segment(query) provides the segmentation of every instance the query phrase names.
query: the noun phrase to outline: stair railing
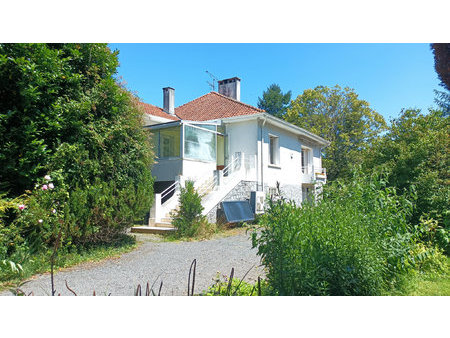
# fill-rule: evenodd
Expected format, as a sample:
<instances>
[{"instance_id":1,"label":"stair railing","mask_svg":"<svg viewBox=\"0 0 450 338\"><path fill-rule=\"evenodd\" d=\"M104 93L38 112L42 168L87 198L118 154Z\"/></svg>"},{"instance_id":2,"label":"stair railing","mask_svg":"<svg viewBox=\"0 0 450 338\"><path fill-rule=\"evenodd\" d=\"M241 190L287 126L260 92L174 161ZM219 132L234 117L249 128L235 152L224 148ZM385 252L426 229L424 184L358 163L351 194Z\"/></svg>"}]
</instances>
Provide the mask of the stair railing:
<instances>
[{"instance_id":1,"label":"stair railing","mask_svg":"<svg viewBox=\"0 0 450 338\"><path fill-rule=\"evenodd\" d=\"M161 201L162 200L168 195L176 189L179 184L179 181L176 181L167 188L160 193L161 197Z\"/></svg>"}]
</instances>

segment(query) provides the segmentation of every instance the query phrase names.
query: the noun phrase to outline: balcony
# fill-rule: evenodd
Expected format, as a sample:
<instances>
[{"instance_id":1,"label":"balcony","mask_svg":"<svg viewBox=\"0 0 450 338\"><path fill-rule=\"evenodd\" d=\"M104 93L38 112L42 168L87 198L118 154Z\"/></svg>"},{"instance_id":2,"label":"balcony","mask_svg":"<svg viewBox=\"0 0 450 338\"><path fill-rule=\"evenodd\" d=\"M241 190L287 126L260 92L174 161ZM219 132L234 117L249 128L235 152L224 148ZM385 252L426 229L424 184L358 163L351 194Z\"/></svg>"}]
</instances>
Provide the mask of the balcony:
<instances>
[{"instance_id":1,"label":"balcony","mask_svg":"<svg viewBox=\"0 0 450 338\"><path fill-rule=\"evenodd\" d=\"M318 181L325 183L326 183L327 176L326 172L326 168L322 168L315 171L315 180Z\"/></svg>"},{"instance_id":2,"label":"balcony","mask_svg":"<svg viewBox=\"0 0 450 338\"><path fill-rule=\"evenodd\" d=\"M312 166L302 166L302 183L312 184L316 182L326 183L326 179L327 177L326 172L326 168L315 168Z\"/></svg>"}]
</instances>

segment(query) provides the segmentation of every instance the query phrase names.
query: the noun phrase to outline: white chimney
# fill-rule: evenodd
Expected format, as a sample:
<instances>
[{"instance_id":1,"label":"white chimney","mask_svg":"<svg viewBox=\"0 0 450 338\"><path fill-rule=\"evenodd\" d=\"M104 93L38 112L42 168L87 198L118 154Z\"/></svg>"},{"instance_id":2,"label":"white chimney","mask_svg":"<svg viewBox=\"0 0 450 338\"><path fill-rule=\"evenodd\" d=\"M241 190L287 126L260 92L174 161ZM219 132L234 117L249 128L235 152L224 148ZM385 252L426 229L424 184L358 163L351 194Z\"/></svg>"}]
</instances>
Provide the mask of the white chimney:
<instances>
[{"instance_id":1,"label":"white chimney","mask_svg":"<svg viewBox=\"0 0 450 338\"><path fill-rule=\"evenodd\" d=\"M236 77L232 78L218 81L218 83L219 93L223 95L227 96L238 101L240 101L240 78Z\"/></svg>"},{"instance_id":2,"label":"white chimney","mask_svg":"<svg viewBox=\"0 0 450 338\"><path fill-rule=\"evenodd\" d=\"M168 113L172 115L175 115L174 108L174 93L175 89L170 87L167 87L163 88L163 110Z\"/></svg>"}]
</instances>

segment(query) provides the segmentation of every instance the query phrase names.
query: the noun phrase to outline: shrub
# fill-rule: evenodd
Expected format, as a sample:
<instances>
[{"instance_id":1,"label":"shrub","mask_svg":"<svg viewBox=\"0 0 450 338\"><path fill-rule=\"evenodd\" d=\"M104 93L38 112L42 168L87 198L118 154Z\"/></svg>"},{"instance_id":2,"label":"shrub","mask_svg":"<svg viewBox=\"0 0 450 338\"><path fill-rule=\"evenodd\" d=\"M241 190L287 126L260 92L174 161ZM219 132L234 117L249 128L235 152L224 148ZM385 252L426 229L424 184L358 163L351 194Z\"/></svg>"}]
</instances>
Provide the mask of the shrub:
<instances>
[{"instance_id":1,"label":"shrub","mask_svg":"<svg viewBox=\"0 0 450 338\"><path fill-rule=\"evenodd\" d=\"M174 233L178 237L208 236L213 231L213 227L209 223L204 215L202 215L203 208L202 203L202 199L198 192L194 189L194 182L190 181L185 181L185 187L180 187L179 208L173 215L173 226L178 230Z\"/></svg>"},{"instance_id":2,"label":"shrub","mask_svg":"<svg viewBox=\"0 0 450 338\"><path fill-rule=\"evenodd\" d=\"M219 272L215 279L213 284L205 291L199 295L206 296L257 296L259 295L266 296L271 294L269 286L265 280L261 280L253 284L242 280L238 278L232 278L231 284L228 276L225 275L221 276Z\"/></svg>"},{"instance_id":3,"label":"shrub","mask_svg":"<svg viewBox=\"0 0 450 338\"><path fill-rule=\"evenodd\" d=\"M10 199L5 198L4 195L0 194L0 280L12 278L21 272L21 263L23 262L25 253L27 250L22 236L18 228L12 221L16 217L16 213L20 212L19 206L23 207L23 202L22 198Z\"/></svg>"},{"instance_id":4,"label":"shrub","mask_svg":"<svg viewBox=\"0 0 450 338\"><path fill-rule=\"evenodd\" d=\"M46 250L54 245L56 238L60 237L61 242L71 245L71 237L70 230L65 227L64 221L67 210L67 203L69 195L62 176L61 172L55 172L50 175L47 175L39 180L34 189L24 200L25 206L14 223L19 229L31 254Z\"/></svg>"},{"instance_id":5,"label":"shrub","mask_svg":"<svg viewBox=\"0 0 450 338\"><path fill-rule=\"evenodd\" d=\"M402 111L399 117L393 120L387 133L374 142L372 146L363 153L363 166L368 173L381 168L387 173L388 185L396 188L399 193L407 192L414 186L417 193L417 198L414 202L416 206L413 212L411 220L412 224L421 224L421 217L437 221L436 236L426 236L421 239L430 242L434 245L438 245L449 254L450 250L448 242L450 235L450 178L448 169L450 140L449 136L449 116L440 111L429 110L428 114L424 114L419 110L409 110Z\"/></svg>"},{"instance_id":6,"label":"shrub","mask_svg":"<svg viewBox=\"0 0 450 338\"><path fill-rule=\"evenodd\" d=\"M64 244L73 243L85 245L90 242L112 241L136 220L143 218L150 208L153 195L151 171L152 153L148 133L142 129L142 115L135 98L114 78L118 64L117 52L112 52L106 44L71 44L0 44L0 151L0 191L5 191L10 198L16 197L33 188L47 172L56 179L56 173L60 173L57 193L66 194L58 209L64 232ZM47 245L51 218L46 219L50 201L45 198L56 195L57 189L46 195L35 189L29 196L29 210L16 224L29 243L39 238L39 244ZM5 225L11 227L15 217L9 217ZM37 227L36 223L41 218L45 224Z\"/></svg>"},{"instance_id":7,"label":"shrub","mask_svg":"<svg viewBox=\"0 0 450 338\"><path fill-rule=\"evenodd\" d=\"M350 183L335 182L325 188L323 200L318 203L305 203L300 209L292 202L281 200L275 202L269 201L269 207L266 213L261 219L261 227L252 233L253 246L257 247L263 263L268 268L267 281L278 295L378 295L385 289L396 283L399 276L409 271L411 267L410 256L413 240L408 228L407 219L411 212L411 203L404 197L396 195L395 189L387 187L382 178L376 175L366 179L357 174Z\"/></svg>"}]
</instances>

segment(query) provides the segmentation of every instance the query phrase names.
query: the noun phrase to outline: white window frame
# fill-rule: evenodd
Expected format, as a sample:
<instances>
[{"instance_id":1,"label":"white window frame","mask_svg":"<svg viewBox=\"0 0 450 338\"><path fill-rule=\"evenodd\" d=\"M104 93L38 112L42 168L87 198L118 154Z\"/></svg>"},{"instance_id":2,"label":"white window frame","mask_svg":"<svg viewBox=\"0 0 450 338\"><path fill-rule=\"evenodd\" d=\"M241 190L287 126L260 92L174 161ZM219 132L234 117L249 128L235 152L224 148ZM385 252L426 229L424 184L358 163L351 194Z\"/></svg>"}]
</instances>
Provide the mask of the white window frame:
<instances>
[{"instance_id":1,"label":"white window frame","mask_svg":"<svg viewBox=\"0 0 450 338\"><path fill-rule=\"evenodd\" d=\"M312 171L312 157L311 159L312 150L311 148L302 146L301 149L301 166L302 172L303 174L307 174L311 173L309 172L310 168Z\"/></svg>"},{"instance_id":2,"label":"white window frame","mask_svg":"<svg viewBox=\"0 0 450 338\"><path fill-rule=\"evenodd\" d=\"M269 134L269 144L268 142L269 150L269 165L279 167L280 165L280 153L279 136L277 135ZM272 140L275 141L272 147ZM272 151L274 151L273 155Z\"/></svg>"}]
</instances>

